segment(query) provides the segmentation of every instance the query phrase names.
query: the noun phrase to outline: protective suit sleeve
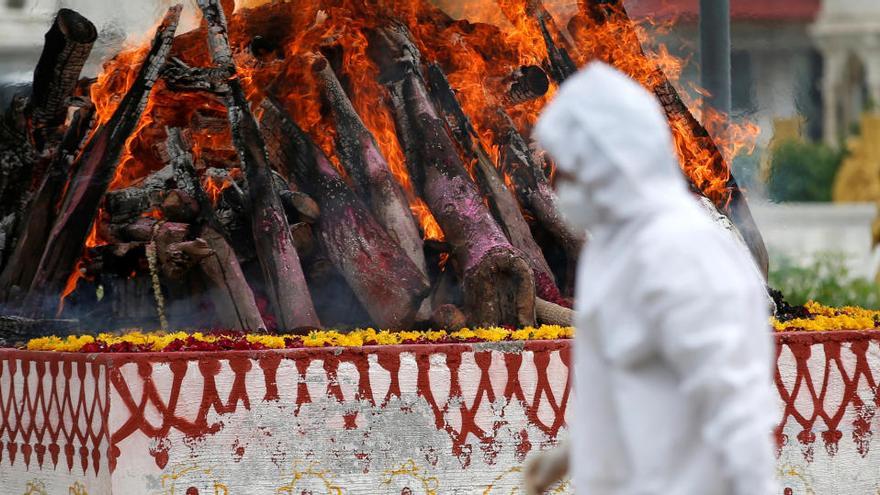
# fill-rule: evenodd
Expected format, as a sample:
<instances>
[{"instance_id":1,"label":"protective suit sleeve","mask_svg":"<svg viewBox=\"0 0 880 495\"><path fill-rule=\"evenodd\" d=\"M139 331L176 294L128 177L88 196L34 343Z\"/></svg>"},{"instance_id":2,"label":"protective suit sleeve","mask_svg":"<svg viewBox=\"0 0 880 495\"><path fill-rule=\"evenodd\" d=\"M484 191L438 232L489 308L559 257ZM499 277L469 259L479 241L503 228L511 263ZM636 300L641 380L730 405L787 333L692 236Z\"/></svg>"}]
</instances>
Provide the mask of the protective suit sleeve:
<instances>
[{"instance_id":1,"label":"protective suit sleeve","mask_svg":"<svg viewBox=\"0 0 880 495\"><path fill-rule=\"evenodd\" d=\"M678 374L683 392L698 414L693 431L699 431L707 445L716 447L725 477L736 495L768 495L775 492L775 463L771 432L777 415L772 398L772 343L766 315L762 315L760 295L751 286L754 282L743 283L743 275L735 270L714 272L707 267L701 270L699 266L681 270L666 265L670 272L664 283L678 286L656 291L649 299L647 306L659 325L659 351Z\"/></svg>"}]
</instances>

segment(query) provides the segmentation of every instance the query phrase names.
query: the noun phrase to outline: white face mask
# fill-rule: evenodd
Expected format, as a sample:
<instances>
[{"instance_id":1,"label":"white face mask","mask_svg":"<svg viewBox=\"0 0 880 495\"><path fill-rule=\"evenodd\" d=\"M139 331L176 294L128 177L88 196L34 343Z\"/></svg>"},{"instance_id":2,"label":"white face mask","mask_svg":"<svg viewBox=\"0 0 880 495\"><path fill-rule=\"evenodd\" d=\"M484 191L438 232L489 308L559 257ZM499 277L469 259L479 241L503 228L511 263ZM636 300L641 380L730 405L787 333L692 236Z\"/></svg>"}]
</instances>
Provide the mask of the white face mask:
<instances>
[{"instance_id":1,"label":"white face mask","mask_svg":"<svg viewBox=\"0 0 880 495\"><path fill-rule=\"evenodd\" d=\"M598 219L595 214L595 209L590 207L590 202L588 198L586 189L581 185L577 183L568 181L558 183L557 190L556 204L565 221L570 225L581 230L587 230L596 224Z\"/></svg>"}]
</instances>

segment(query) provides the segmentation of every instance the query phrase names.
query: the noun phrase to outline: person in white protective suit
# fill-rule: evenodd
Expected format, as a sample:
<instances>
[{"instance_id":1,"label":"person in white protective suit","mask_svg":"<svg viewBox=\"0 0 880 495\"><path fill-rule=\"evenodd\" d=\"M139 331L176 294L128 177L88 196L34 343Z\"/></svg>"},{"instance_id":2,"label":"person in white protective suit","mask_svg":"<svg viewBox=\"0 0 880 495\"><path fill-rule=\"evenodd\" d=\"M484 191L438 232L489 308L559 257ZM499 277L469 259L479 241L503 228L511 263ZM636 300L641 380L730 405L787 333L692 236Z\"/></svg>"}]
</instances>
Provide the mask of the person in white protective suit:
<instances>
[{"instance_id":1,"label":"person in white protective suit","mask_svg":"<svg viewBox=\"0 0 880 495\"><path fill-rule=\"evenodd\" d=\"M774 492L774 459L771 435L777 413L772 397L772 344L765 291L749 257L730 235L713 223L688 190L675 156L669 127L657 100L634 81L605 64L593 63L566 82L541 116L535 130L536 139L557 164L558 203L563 215L573 225L591 234L581 257L576 292L575 401L570 430L570 470L577 493L588 495L768 495ZM538 481L566 461L558 452L541 457L526 468L526 486L545 489L548 481Z\"/></svg>"}]
</instances>

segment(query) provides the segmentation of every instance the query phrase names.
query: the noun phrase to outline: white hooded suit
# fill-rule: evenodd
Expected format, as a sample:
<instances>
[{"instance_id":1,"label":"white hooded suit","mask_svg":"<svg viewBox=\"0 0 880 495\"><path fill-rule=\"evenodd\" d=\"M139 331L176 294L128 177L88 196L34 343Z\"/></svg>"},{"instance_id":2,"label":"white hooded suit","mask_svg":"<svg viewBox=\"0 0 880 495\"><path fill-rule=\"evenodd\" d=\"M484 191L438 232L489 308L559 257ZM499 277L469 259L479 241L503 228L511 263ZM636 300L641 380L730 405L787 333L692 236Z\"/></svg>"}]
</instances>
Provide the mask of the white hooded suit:
<instances>
[{"instance_id":1,"label":"white hooded suit","mask_svg":"<svg viewBox=\"0 0 880 495\"><path fill-rule=\"evenodd\" d=\"M764 288L748 257L726 232L715 226L690 195L676 161L668 124L656 99L632 80L604 64L594 63L567 81L541 116L535 131L538 141L565 173L576 180L559 183L559 205L570 223L586 229L592 234L582 255L577 284L575 360L576 401L571 428L571 470L577 492L586 495L768 495L774 492L774 460L771 433L777 414L772 397L772 346Z\"/></svg>"}]
</instances>

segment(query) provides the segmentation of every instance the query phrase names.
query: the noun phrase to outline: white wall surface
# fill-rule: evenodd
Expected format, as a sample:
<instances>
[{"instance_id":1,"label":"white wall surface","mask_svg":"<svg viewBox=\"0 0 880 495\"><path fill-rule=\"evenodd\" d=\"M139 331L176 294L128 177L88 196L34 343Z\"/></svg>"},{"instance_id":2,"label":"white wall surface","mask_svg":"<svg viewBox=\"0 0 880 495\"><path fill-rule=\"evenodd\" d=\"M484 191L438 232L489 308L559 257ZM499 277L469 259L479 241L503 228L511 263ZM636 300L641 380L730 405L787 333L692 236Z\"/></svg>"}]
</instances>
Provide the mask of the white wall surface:
<instances>
[{"instance_id":1,"label":"white wall surface","mask_svg":"<svg viewBox=\"0 0 880 495\"><path fill-rule=\"evenodd\" d=\"M825 203L797 203L775 204L752 201L750 205L753 215L771 254L771 261L783 255L801 264L809 264L818 254L832 252L844 253L851 271L856 276L873 277L877 267L872 241L872 223L877 216L877 206L872 203L853 203L847 204Z\"/></svg>"}]
</instances>

